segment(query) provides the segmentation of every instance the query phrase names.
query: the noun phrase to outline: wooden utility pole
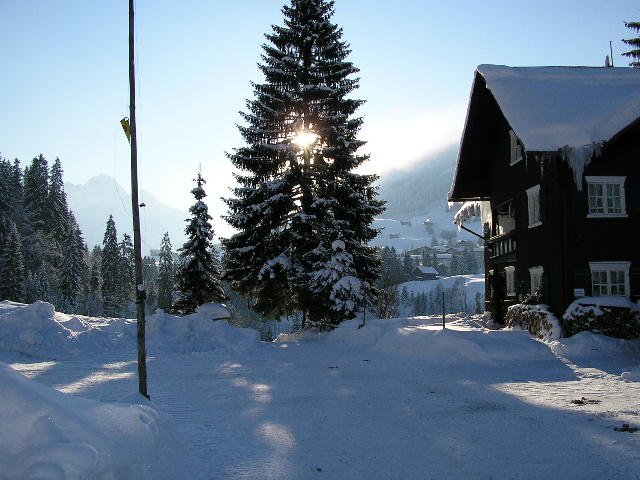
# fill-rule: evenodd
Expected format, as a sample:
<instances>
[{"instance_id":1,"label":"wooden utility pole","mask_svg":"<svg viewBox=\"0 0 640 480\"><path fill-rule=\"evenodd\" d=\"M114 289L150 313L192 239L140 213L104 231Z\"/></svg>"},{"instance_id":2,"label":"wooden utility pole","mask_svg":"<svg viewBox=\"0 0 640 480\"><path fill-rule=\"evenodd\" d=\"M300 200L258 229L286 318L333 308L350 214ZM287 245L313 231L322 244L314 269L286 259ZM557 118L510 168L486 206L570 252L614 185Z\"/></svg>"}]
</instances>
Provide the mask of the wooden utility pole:
<instances>
[{"instance_id":1,"label":"wooden utility pole","mask_svg":"<svg viewBox=\"0 0 640 480\"><path fill-rule=\"evenodd\" d=\"M146 352L145 329L145 293L142 269L140 223L139 211L137 165L137 137L135 107L135 72L134 55L135 51L134 44L134 0L129 0L129 75L130 97L129 115L131 134L130 144L131 148L131 189L135 263L136 304L137 316L137 337L138 361L139 393L150 399L147 389Z\"/></svg>"}]
</instances>

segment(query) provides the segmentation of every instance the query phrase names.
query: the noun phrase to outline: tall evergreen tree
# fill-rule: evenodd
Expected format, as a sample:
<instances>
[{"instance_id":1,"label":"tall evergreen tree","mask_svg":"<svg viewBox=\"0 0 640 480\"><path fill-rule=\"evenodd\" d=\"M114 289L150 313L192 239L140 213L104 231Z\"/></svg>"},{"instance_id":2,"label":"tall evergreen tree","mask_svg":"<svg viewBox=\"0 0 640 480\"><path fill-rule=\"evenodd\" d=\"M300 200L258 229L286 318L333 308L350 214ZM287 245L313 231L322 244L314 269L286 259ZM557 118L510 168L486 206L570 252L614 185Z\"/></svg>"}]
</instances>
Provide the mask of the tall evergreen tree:
<instances>
[{"instance_id":1,"label":"tall evergreen tree","mask_svg":"<svg viewBox=\"0 0 640 480\"><path fill-rule=\"evenodd\" d=\"M206 182L199 173L196 180L197 185L191 192L197 201L190 207L191 217L185 231L188 239L180 250L180 262L176 275L179 297L173 307L174 311L181 314L193 313L198 306L208 302L221 302L227 300L220 280L221 274L219 269L211 252L213 233L207 206L202 200L206 195L202 185Z\"/></svg>"},{"instance_id":2,"label":"tall evergreen tree","mask_svg":"<svg viewBox=\"0 0 640 480\"><path fill-rule=\"evenodd\" d=\"M21 230L23 218L23 173L18 159L16 158L11 169L10 187L11 203L11 215L12 220L16 225L19 231Z\"/></svg>"},{"instance_id":3,"label":"tall evergreen tree","mask_svg":"<svg viewBox=\"0 0 640 480\"><path fill-rule=\"evenodd\" d=\"M72 217L70 217L64 230L62 240L62 257L60 263L60 292L62 303L60 307L64 306L69 314L77 311L79 298L83 284L87 281L87 266L85 262L86 247L82 239L81 232L78 225Z\"/></svg>"},{"instance_id":4,"label":"tall evergreen tree","mask_svg":"<svg viewBox=\"0 0 640 480\"><path fill-rule=\"evenodd\" d=\"M102 251L99 245L95 245L91 253L86 252L85 259L85 263L88 269L87 280L83 285L81 296L81 305L80 309L81 313L91 316L99 316L103 315L103 302L101 292L101 273Z\"/></svg>"},{"instance_id":5,"label":"tall evergreen tree","mask_svg":"<svg viewBox=\"0 0 640 480\"><path fill-rule=\"evenodd\" d=\"M47 229L60 244L62 244L67 228L72 228L68 225L69 217L69 212L66 195L64 191L64 183L62 177L62 167L59 158L56 158L50 170L49 178L48 199L48 203L49 207L47 220L48 222Z\"/></svg>"},{"instance_id":6,"label":"tall evergreen tree","mask_svg":"<svg viewBox=\"0 0 640 480\"><path fill-rule=\"evenodd\" d=\"M158 306L157 304L158 298L158 284L159 270L153 257L144 256L142 260L143 281L145 286L146 295L145 306L150 312L154 312Z\"/></svg>"},{"instance_id":7,"label":"tall evergreen tree","mask_svg":"<svg viewBox=\"0 0 640 480\"><path fill-rule=\"evenodd\" d=\"M119 280L118 299L118 303L121 308L121 315L125 313L129 304L135 300L135 258L133 242L131 238L128 234L124 234L122 240L118 245L118 276Z\"/></svg>"},{"instance_id":8,"label":"tall evergreen tree","mask_svg":"<svg viewBox=\"0 0 640 480\"><path fill-rule=\"evenodd\" d=\"M640 68L640 37L634 38L621 40L632 49L631 50L622 54L632 59L629 65L636 68ZM634 30L636 34L640 34L640 22L625 22L625 26L630 29Z\"/></svg>"},{"instance_id":9,"label":"tall evergreen tree","mask_svg":"<svg viewBox=\"0 0 640 480\"><path fill-rule=\"evenodd\" d=\"M159 269L157 285L157 306L167 312L171 311L173 299L173 295L175 280L175 268L172 251L172 247L168 232L166 232L163 237L160 248Z\"/></svg>"},{"instance_id":10,"label":"tall evergreen tree","mask_svg":"<svg viewBox=\"0 0 640 480\"><path fill-rule=\"evenodd\" d=\"M291 5L283 7L284 26L274 26L263 47L261 68L266 83L253 84L255 98L247 102L248 113L242 114L248 125L238 127L247 145L228 155L233 165L243 172L236 176L240 186L234 190L235 198L225 200L230 210L227 221L240 232L222 242L227 254L226 272L233 288L254 300L254 309L260 313L278 316L296 311L310 314L314 323L322 322L324 315L334 323L331 299L327 290L313 288L318 270L334 256L333 242L339 238L353 259L354 276L367 286L358 303L365 304L375 293L373 286L380 264L374 249L366 244L378 234L370 225L384 207L372 185L377 176L356 174L352 171L369 157L355 153L363 143L356 138L363 119L352 116L363 101L347 98L358 86L358 79L350 77L359 70L346 60L350 50L342 38L342 30L330 21L334 11L334 2L325 0L291 0Z\"/></svg>"},{"instance_id":11,"label":"tall evergreen tree","mask_svg":"<svg viewBox=\"0 0 640 480\"><path fill-rule=\"evenodd\" d=\"M23 241L31 242L31 237L39 231L43 232L47 231L47 225L50 209L48 192L49 188L49 174L48 163L42 154L37 157L33 158L32 163L25 169L24 178L24 199L25 223L24 227L25 233Z\"/></svg>"},{"instance_id":12,"label":"tall evergreen tree","mask_svg":"<svg viewBox=\"0 0 640 480\"><path fill-rule=\"evenodd\" d=\"M3 243L7 240L11 229L11 215L12 211L11 192L11 164L0 156L0 247L2 247Z\"/></svg>"},{"instance_id":13,"label":"tall evergreen tree","mask_svg":"<svg viewBox=\"0 0 640 480\"><path fill-rule=\"evenodd\" d=\"M11 222L9 228L9 232L0 252L0 300L10 300L20 302L24 301L25 274L21 246L21 240L15 224Z\"/></svg>"},{"instance_id":14,"label":"tall evergreen tree","mask_svg":"<svg viewBox=\"0 0 640 480\"><path fill-rule=\"evenodd\" d=\"M110 215L107 224L103 241L103 245L101 258L102 296L104 307L104 315L112 317L117 316L120 312L120 280L119 275L121 271L121 265L118 247L116 226L112 215Z\"/></svg>"}]
</instances>

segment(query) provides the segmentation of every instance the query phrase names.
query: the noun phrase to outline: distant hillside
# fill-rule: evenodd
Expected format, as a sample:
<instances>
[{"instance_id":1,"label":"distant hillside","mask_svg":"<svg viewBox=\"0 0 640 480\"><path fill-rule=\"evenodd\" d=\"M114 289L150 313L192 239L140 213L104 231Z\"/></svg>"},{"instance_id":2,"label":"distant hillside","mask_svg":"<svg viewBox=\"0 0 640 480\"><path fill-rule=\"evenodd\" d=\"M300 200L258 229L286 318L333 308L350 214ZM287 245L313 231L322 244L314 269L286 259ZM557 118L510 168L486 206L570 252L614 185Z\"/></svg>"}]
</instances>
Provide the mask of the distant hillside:
<instances>
[{"instance_id":1,"label":"distant hillside","mask_svg":"<svg viewBox=\"0 0 640 480\"><path fill-rule=\"evenodd\" d=\"M432 208L434 204L442 204L446 199L451 186L454 171L457 159L458 147L456 145L416 163L408 168L385 175L380 181L380 197L387 201L387 209L384 215L387 218L405 219L423 215Z\"/></svg>"},{"instance_id":2,"label":"distant hillside","mask_svg":"<svg viewBox=\"0 0 640 480\"><path fill-rule=\"evenodd\" d=\"M90 249L97 244L101 246L109 214L113 214L120 241L124 232L132 235L131 200L130 195L110 177L105 175L100 175L92 178L83 185L78 185L66 182L65 187L69 205L73 211L83 233L83 237ZM161 203L150 193L142 190L140 196L140 201L146 203L145 207L141 208L141 230L143 254L148 254L150 249L158 248L165 232L168 231L174 250L183 245L185 239L184 235L185 221L189 214Z\"/></svg>"},{"instance_id":3,"label":"distant hillside","mask_svg":"<svg viewBox=\"0 0 640 480\"><path fill-rule=\"evenodd\" d=\"M379 189L380 197L387 201L387 210L374 223L374 227L383 229L382 233L370 243L377 246L394 246L398 251L430 245L435 237L438 244L453 243L459 240L478 242L478 238L464 231L459 231L453 223L453 217L458 209L457 205L449 206L447 200L456 163L458 150L456 145L434 156L425 159L404 170L397 171L380 179ZM467 222L470 228L479 233L480 229L479 220ZM445 241L442 234L450 238Z\"/></svg>"}]
</instances>

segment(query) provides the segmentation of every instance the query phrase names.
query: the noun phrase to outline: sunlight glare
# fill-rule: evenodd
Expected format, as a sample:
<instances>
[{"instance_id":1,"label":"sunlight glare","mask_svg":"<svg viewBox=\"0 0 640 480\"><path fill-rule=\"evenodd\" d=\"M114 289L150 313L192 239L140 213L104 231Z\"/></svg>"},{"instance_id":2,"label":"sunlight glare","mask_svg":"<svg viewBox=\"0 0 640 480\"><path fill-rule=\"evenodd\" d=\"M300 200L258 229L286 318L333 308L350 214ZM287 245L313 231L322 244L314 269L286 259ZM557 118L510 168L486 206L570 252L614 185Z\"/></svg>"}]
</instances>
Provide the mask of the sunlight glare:
<instances>
[{"instance_id":1,"label":"sunlight glare","mask_svg":"<svg viewBox=\"0 0 640 480\"><path fill-rule=\"evenodd\" d=\"M299 132L293 139L293 143L294 143L303 148L307 147L316 141L318 135L312 132L303 130Z\"/></svg>"}]
</instances>

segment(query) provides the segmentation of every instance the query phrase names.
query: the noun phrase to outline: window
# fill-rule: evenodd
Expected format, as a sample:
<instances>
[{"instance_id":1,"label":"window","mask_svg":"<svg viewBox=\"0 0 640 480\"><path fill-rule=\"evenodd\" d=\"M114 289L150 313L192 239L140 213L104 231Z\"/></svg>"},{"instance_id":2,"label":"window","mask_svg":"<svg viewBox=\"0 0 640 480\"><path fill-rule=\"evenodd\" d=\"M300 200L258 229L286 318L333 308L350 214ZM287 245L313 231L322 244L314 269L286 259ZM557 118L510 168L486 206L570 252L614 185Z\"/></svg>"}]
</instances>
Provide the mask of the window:
<instances>
[{"instance_id":1,"label":"window","mask_svg":"<svg viewBox=\"0 0 640 480\"><path fill-rule=\"evenodd\" d=\"M536 292L540 292L542 287L542 281L543 267L541 266L529 268L531 283L530 293L532 294Z\"/></svg>"},{"instance_id":2,"label":"window","mask_svg":"<svg viewBox=\"0 0 640 480\"><path fill-rule=\"evenodd\" d=\"M591 272L592 288L592 296L628 296L629 292L629 274L630 262L620 261L616 262L589 262Z\"/></svg>"},{"instance_id":3,"label":"window","mask_svg":"<svg viewBox=\"0 0 640 480\"><path fill-rule=\"evenodd\" d=\"M542 224L541 220L540 203L540 185L535 185L537 186L532 187L527 190L528 204L528 213L529 221L528 225L530 229L531 228Z\"/></svg>"},{"instance_id":4,"label":"window","mask_svg":"<svg viewBox=\"0 0 640 480\"><path fill-rule=\"evenodd\" d=\"M510 165L513 165L521 160L522 160L522 146L518 143L518 139L514 131L510 129L509 133L510 139Z\"/></svg>"},{"instance_id":5,"label":"window","mask_svg":"<svg viewBox=\"0 0 640 480\"><path fill-rule=\"evenodd\" d=\"M506 266L505 269L506 283L506 287L507 295L512 296L516 296L515 287L515 266Z\"/></svg>"},{"instance_id":6,"label":"window","mask_svg":"<svg viewBox=\"0 0 640 480\"><path fill-rule=\"evenodd\" d=\"M627 217L626 210L624 190L624 184L626 177L622 176L586 176L588 188L588 218L607 217Z\"/></svg>"}]
</instances>

